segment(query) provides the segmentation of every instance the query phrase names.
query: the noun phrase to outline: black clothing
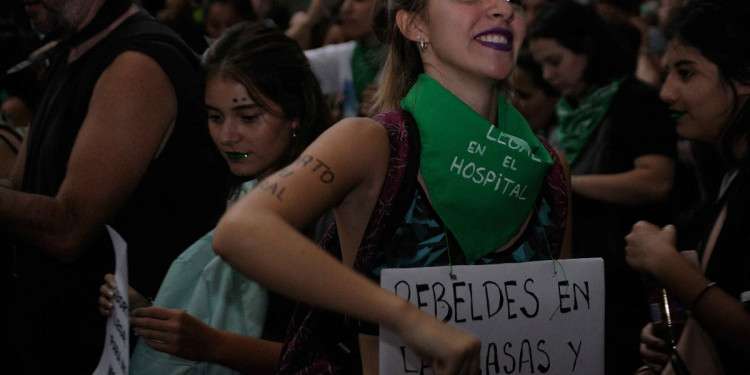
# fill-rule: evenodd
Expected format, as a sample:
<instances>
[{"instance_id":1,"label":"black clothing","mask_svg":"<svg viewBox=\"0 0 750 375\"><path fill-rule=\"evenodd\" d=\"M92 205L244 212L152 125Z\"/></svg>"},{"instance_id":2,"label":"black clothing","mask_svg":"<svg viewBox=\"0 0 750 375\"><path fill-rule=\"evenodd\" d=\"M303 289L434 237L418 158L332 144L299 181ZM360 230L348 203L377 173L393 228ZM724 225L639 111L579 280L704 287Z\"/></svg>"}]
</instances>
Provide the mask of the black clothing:
<instances>
[{"instance_id":1,"label":"black clothing","mask_svg":"<svg viewBox=\"0 0 750 375\"><path fill-rule=\"evenodd\" d=\"M74 62L67 64L67 52L56 56L46 74L44 82L45 92L30 128L22 191L55 197L66 174L68 159L86 114L93 89L101 73L124 51L136 51L146 54L158 63L171 81L178 101L178 113L174 128L160 155L154 159L136 189L110 224L128 243L129 283L145 296L154 296L170 264L181 252L213 227L224 209L227 192L219 169L210 164L209 152L216 152L208 134L203 106L203 85L197 58L172 31L152 18L143 10L126 20L106 37ZM80 258L71 264L58 262L30 244L18 243L16 254L12 327L16 356L28 374L55 373L63 368L66 373L90 373L96 365L102 349L104 320L98 313L98 291L105 273L114 271L111 241L103 227L101 233Z\"/></svg>"},{"instance_id":2,"label":"black clothing","mask_svg":"<svg viewBox=\"0 0 750 375\"><path fill-rule=\"evenodd\" d=\"M704 275L711 281L717 282L717 286L733 297L739 300L742 292L750 291L750 252L747 247L750 242L750 215L750 195L747 190L750 185L750 170L746 167L739 171L722 198L708 210L711 224L705 228L703 247L708 238L714 222L725 202L727 206L727 214L722 228L718 236ZM743 349L737 343L724 340L718 335L711 335L716 347L724 370L728 373L735 371L748 371L750 367L750 360ZM700 258L705 250L701 248Z\"/></svg>"},{"instance_id":3,"label":"black clothing","mask_svg":"<svg viewBox=\"0 0 750 375\"><path fill-rule=\"evenodd\" d=\"M639 351L640 331L649 318L642 282L636 272L625 263L624 238L637 220L646 220L659 225L668 224L669 203L660 204L629 206L603 202L572 194L573 218L573 258L592 257L603 257L605 266L605 374L633 374L641 364ZM617 92L605 117L571 167L571 175L610 174L625 172L633 169L635 158L649 154L657 154L675 158L677 137L666 106L659 98L656 89L633 78L628 78Z\"/></svg>"}]
</instances>

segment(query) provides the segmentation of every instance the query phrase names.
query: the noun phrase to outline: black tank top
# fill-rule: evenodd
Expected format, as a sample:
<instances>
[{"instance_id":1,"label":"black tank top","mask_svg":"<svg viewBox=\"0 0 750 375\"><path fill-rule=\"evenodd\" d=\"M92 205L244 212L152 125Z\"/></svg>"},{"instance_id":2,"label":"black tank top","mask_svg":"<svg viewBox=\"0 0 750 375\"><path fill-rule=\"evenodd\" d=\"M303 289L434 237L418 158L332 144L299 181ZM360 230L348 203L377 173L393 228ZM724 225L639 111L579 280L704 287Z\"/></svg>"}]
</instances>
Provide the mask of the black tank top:
<instances>
[{"instance_id":1,"label":"black tank top","mask_svg":"<svg viewBox=\"0 0 750 375\"><path fill-rule=\"evenodd\" d=\"M136 51L146 54L158 62L174 87L178 103L178 113L174 129L160 155L152 161L140 184L110 224L128 243L129 284L146 296L154 296L169 266L179 253L214 227L225 206L227 191L225 185L225 166L218 156L209 136L203 102L203 85L197 56L169 29L152 18L143 10L127 19L103 40L71 64L67 63L67 52L55 57L45 75L44 94L29 130L27 152L22 188L26 192L51 196L56 195L66 174L68 161L74 143L88 109L89 101L98 78L117 56L126 51ZM60 340L62 347L71 336L96 332L90 346L101 348L103 338L101 321L97 309L98 289L105 273L113 271L113 254L110 239L103 227L102 232L82 256L72 264L61 264L31 245L18 243L15 264L14 307L18 309L16 318L34 323L19 322L35 340ZM82 358L59 358L60 361L82 361ZM82 357L88 346L79 349ZM43 353L51 358L55 353Z\"/></svg>"}]
</instances>

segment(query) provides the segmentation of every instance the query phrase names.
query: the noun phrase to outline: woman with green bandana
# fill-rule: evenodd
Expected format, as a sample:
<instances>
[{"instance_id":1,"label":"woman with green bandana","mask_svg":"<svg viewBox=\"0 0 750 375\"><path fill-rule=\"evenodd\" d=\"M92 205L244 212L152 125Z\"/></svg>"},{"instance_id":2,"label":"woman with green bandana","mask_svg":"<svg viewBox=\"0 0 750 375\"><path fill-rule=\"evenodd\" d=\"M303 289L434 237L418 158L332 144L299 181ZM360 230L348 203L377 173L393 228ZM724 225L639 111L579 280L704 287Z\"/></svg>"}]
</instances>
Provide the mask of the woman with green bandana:
<instances>
[{"instance_id":1,"label":"woman with green bandana","mask_svg":"<svg viewBox=\"0 0 750 375\"><path fill-rule=\"evenodd\" d=\"M603 257L605 265L605 368L607 374L632 373L640 363L637 347L638 331L649 320L642 284L637 274L624 263L624 237L636 221L643 219L663 224L668 218L669 206L667 202L673 183L676 148L676 135L666 107L659 99L657 90L632 77L635 59L624 52L621 38L606 24L601 21L593 8L570 1L562 1L551 5L539 13L529 32L529 45L534 59L542 65L544 78L562 93L556 109L559 125L557 133L559 144L571 165L573 217L573 257Z\"/></svg>"},{"instance_id":2,"label":"woman with green bandana","mask_svg":"<svg viewBox=\"0 0 750 375\"><path fill-rule=\"evenodd\" d=\"M345 0L342 4L339 13L342 21L341 28L347 42L322 47L305 51L313 70L320 81L323 93L330 97L336 114L340 112L343 118L355 116L369 113L372 97L376 87L376 80L382 68L384 55L383 47L374 35L370 14L375 0Z\"/></svg>"},{"instance_id":3,"label":"woman with green bandana","mask_svg":"<svg viewBox=\"0 0 750 375\"><path fill-rule=\"evenodd\" d=\"M553 87L543 78L541 66L533 60L531 53L525 47L519 55L516 66L511 77L513 89L512 104L525 117L535 134L543 136L552 146L557 146L557 131L558 123L556 113L556 104L560 97L559 91Z\"/></svg>"},{"instance_id":4,"label":"woman with green bandana","mask_svg":"<svg viewBox=\"0 0 750 375\"><path fill-rule=\"evenodd\" d=\"M566 162L545 142L535 137L525 120L502 95L525 34L526 22L519 1L487 0L460 2L449 0L378 0L373 15L378 36L389 49L375 105L380 114L373 118L346 118L321 135L295 162L263 181L270 188L251 192L226 213L218 225L214 243L215 251L241 272L274 289L316 307L302 310L293 320L282 359L282 373L337 373L342 350L325 338L334 330L348 332L357 328L350 340L361 353L362 374L378 374L378 340L373 323L397 332L405 342L425 359L435 374L479 374L479 341L433 317L375 284L381 268L522 262L570 256L570 236ZM332 207L337 225L323 237L322 246L341 250L343 265L300 235L298 230ZM345 314L349 324L336 326L322 308ZM283 190L283 200L273 194Z\"/></svg>"}]
</instances>

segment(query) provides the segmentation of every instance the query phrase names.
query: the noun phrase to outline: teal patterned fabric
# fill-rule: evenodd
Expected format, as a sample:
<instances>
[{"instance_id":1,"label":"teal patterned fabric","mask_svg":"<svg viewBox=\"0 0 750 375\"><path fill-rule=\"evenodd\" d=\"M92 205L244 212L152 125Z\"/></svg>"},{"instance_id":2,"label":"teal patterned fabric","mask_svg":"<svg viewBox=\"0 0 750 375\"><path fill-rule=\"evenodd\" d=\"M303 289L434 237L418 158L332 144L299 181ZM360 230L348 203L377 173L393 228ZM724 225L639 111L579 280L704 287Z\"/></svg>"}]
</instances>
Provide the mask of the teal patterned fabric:
<instances>
[{"instance_id":1,"label":"teal patterned fabric","mask_svg":"<svg viewBox=\"0 0 750 375\"><path fill-rule=\"evenodd\" d=\"M379 265L372 270L377 277L383 268L407 268L467 264L466 259L454 238L445 228L426 198L421 187L415 190L414 197L402 223L386 246L386 250L377 254L374 262ZM500 253L491 253L477 260L471 264L489 264L551 259L553 252L547 240L558 228L553 212L546 198L539 197L537 207L525 232L508 250Z\"/></svg>"}]
</instances>

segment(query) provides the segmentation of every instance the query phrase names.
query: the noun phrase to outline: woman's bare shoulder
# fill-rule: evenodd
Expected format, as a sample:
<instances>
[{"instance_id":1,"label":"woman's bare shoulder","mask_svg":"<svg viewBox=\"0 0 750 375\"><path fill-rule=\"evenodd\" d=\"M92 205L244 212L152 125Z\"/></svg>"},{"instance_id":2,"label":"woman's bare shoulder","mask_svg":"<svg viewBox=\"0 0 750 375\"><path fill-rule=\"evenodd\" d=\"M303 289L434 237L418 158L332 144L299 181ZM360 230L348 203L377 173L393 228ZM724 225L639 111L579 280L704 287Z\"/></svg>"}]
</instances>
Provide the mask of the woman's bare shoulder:
<instances>
[{"instance_id":1,"label":"woman's bare shoulder","mask_svg":"<svg viewBox=\"0 0 750 375\"><path fill-rule=\"evenodd\" d=\"M362 117L349 117L341 120L330 128L327 132L332 132L354 138L351 140L364 139L368 139L374 137L380 138L387 141L387 132L384 126L380 123L370 118Z\"/></svg>"},{"instance_id":2,"label":"woman's bare shoulder","mask_svg":"<svg viewBox=\"0 0 750 375\"><path fill-rule=\"evenodd\" d=\"M334 153L341 157L346 157L349 161L354 163L363 162L367 163L381 161L387 162L389 155L389 140L387 131L383 125L372 119L361 117L345 118L328 129L315 143L314 148L327 153Z\"/></svg>"}]
</instances>

